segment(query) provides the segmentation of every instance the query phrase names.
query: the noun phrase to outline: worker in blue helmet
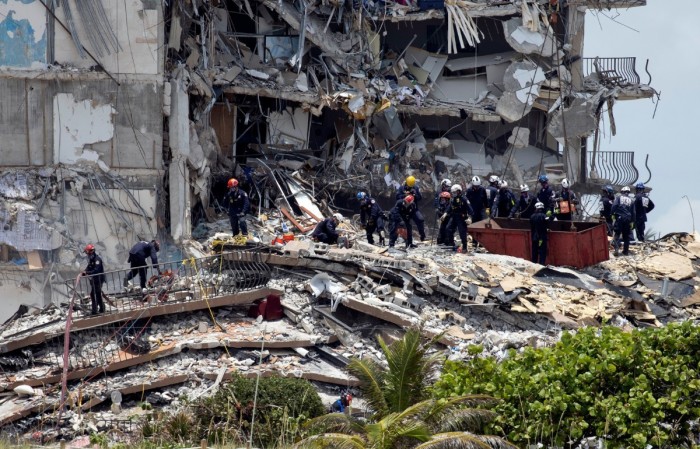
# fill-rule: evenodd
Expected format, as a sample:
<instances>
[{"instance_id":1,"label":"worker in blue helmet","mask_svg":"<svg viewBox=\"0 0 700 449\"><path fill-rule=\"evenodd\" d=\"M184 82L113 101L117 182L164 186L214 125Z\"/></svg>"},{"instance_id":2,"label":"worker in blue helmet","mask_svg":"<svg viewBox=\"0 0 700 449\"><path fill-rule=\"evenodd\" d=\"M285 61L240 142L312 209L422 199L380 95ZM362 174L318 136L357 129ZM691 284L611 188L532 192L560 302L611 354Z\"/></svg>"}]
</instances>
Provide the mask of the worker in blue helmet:
<instances>
[{"instance_id":1,"label":"worker in blue helmet","mask_svg":"<svg viewBox=\"0 0 700 449\"><path fill-rule=\"evenodd\" d=\"M635 199L634 203L636 216L635 223L635 228L637 241L641 242L645 242L645 231L647 219L647 214L653 210L655 206L654 202L650 199L646 190L646 186L641 181L635 185Z\"/></svg>"}]
</instances>

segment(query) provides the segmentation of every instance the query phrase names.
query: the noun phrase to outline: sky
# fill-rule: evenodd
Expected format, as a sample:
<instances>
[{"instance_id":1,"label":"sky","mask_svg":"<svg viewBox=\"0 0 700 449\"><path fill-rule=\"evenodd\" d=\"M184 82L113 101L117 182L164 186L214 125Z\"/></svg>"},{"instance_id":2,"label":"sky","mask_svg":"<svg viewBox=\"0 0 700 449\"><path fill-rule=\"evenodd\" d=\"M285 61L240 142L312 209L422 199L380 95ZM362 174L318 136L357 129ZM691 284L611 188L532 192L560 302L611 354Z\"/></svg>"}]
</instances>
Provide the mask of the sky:
<instances>
[{"instance_id":1,"label":"sky","mask_svg":"<svg viewBox=\"0 0 700 449\"><path fill-rule=\"evenodd\" d=\"M646 181L648 174L643 163L648 153L652 177L648 185L653 189L650 196L657 207L648 216L647 231L650 227L657 234L664 235L671 232L692 232L696 226L700 229L700 147L694 131L700 129L700 60L697 55L700 48L700 34L697 28L697 20L700 15L700 0L647 0L646 6L627 9L592 11L587 14L584 47L584 57L617 57L636 56L637 71L643 84L649 82L644 67L648 58L651 86L661 94L659 102L649 99L616 102L613 109L617 132L616 136L611 136L607 119L600 149L604 151L635 151L635 164L640 173L640 181ZM692 215L694 211L699 212L694 224Z\"/></svg>"}]
</instances>

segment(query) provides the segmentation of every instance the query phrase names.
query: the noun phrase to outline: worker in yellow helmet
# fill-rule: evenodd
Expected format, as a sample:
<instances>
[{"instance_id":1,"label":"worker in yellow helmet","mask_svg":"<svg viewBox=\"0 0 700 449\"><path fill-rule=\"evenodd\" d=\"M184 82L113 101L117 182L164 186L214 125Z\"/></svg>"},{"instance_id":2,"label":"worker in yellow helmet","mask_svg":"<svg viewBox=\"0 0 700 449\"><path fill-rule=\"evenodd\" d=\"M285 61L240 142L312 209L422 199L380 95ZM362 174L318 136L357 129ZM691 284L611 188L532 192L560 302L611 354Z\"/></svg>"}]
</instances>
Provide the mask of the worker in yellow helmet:
<instances>
[{"instance_id":1,"label":"worker in yellow helmet","mask_svg":"<svg viewBox=\"0 0 700 449\"><path fill-rule=\"evenodd\" d=\"M411 175L406 178L404 185L398 189L395 196L397 201L402 200L408 196L412 197L416 207L415 213L411 214L410 218L415 222L421 241L425 241L426 237L424 225L425 219L421 212L417 207L418 202L423 199L419 187L416 183L416 178Z\"/></svg>"}]
</instances>

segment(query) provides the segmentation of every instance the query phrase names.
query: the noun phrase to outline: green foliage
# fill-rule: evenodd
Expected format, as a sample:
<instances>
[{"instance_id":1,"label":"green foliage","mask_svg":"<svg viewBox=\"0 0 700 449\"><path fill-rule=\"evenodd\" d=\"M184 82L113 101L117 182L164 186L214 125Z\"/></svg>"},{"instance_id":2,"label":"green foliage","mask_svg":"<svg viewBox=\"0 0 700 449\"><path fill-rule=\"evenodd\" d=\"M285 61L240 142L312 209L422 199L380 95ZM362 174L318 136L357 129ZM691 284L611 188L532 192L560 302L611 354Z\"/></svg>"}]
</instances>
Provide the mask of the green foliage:
<instances>
[{"instance_id":1,"label":"green foliage","mask_svg":"<svg viewBox=\"0 0 700 449\"><path fill-rule=\"evenodd\" d=\"M433 389L435 395L442 398L477 393L489 394L502 399L493 409L498 415L490 425L493 431L520 445L540 442L560 446L591 436L607 436L609 448L658 448L689 447L692 443L689 427L691 421L700 418L700 381L698 374L700 359L700 328L686 323L662 328L628 332L612 327L580 329L576 334L564 333L560 342L551 348L527 349L520 353L511 351L508 359L500 363L491 358L477 357L468 362L448 362L440 379Z\"/></svg>"}]
</instances>

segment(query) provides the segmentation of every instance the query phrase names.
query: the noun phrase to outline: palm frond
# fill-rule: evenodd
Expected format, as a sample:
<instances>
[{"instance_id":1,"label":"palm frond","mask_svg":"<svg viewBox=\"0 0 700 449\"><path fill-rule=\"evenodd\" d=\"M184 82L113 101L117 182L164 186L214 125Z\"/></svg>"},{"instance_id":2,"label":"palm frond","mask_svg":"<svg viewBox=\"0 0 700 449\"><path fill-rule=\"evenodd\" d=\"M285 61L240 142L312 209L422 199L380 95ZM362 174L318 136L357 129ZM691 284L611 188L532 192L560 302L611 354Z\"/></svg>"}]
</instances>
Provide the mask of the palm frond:
<instances>
[{"instance_id":1,"label":"palm frond","mask_svg":"<svg viewBox=\"0 0 700 449\"><path fill-rule=\"evenodd\" d=\"M451 432L433 435L431 439L426 442L415 447L414 449L493 449L487 443L483 441L476 435L466 432Z\"/></svg>"},{"instance_id":2,"label":"palm frond","mask_svg":"<svg viewBox=\"0 0 700 449\"><path fill-rule=\"evenodd\" d=\"M385 376L381 367L375 361L367 360L354 359L347 365L347 370L360 380L360 388L368 405L375 413L379 417L386 415L389 411L387 402L384 393Z\"/></svg>"},{"instance_id":3,"label":"palm frond","mask_svg":"<svg viewBox=\"0 0 700 449\"><path fill-rule=\"evenodd\" d=\"M478 432L488 423L495 419L499 415L491 410L483 409L466 408L464 409L455 410L448 414L444 414L441 420L435 423L434 429L440 432L465 431Z\"/></svg>"},{"instance_id":4,"label":"palm frond","mask_svg":"<svg viewBox=\"0 0 700 449\"><path fill-rule=\"evenodd\" d=\"M472 431L476 429L470 425L464 428L456 427L447 427L443 426L444 420L453 418L467 407L484 406L494 405L498 401L491 396L485 395L464 395L436 401L434 407L423 418L431 427L443 431ZM479 419L485 422L490 420L487 414L482 414ZM469 416L466 417L465 423L469 423ZM470 414L474 414L473 410Z\"/></svg>"},{"instance_id":5,"label":"palm frond","mask_svg":"<svg viewBox=\"0 0 700 449\"><path fill-rule=\"evenodd\" d=\"M477 435L475 436L485 443L492 449L517 449L519 448L515 445L500 437L491 435Z\"/></svg>"},{"instance_id":6,"label":"palm frond","mask_svg":"<svg viewBox=\"0 0 700 449\"><path fill-rule=\"evenodd\" d=\"M377 449L392 449L397 446L397 441L402 440L410 440L414 443L427 441L430 437L431 433L423 421L417 420L401 421L397 414L390 414L384 419L372 424L366 425L367 435L371 447Z\"/></svg>"},{"instance_id":7,"label":"palm frond","mask_svg":"<svg viewBox=\"0 0 700 449\"><path fill-rule=\"evenodd\" d=\"M365 441L358 437L349 435L333 433L327 433L309 437L300 441L293 446L294 449L325 449L329 448L338 449L365 449L367 445Z\"/></svg>"},{"instance_id":8,"label":"palm frond","mask_svg":"<svg viewBox=\"0 0 700 449\"><path fill-rule=\"evenodd\" d=\"M364 427L358 420L342 413L331 413L308 420L303 426L313 434L324 433L358 434L365 434Z\"/></svg>"}]
</instances>

